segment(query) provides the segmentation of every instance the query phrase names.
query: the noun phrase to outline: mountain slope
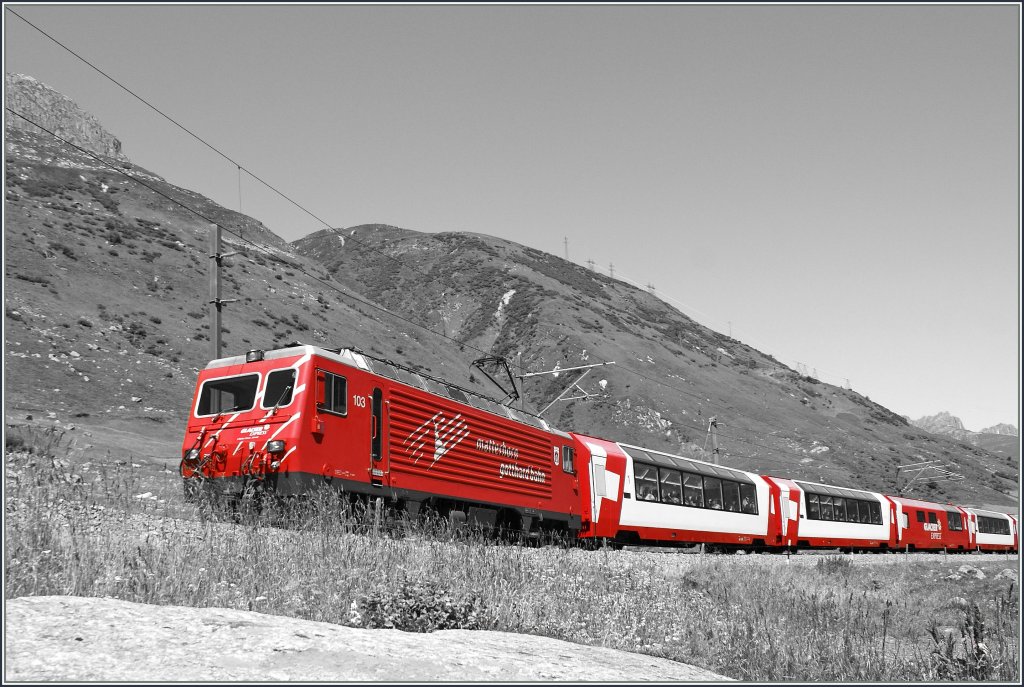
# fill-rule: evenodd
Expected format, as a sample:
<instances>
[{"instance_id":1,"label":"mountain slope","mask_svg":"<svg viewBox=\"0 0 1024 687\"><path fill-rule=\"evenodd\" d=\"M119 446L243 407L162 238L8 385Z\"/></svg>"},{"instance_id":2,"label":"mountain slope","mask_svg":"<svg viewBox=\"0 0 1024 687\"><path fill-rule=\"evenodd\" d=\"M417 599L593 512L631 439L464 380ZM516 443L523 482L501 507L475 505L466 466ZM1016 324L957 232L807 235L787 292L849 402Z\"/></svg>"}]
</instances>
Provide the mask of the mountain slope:
<instances>
[{"instance_id":1,"label":"mountain slope","mask_svg":"<svg viewBox=\"0 0 1024 687\"><path fill-rule=\"evenodd\" d=\"M297 341L332 346L350 345L417 366L456 382L493 392L468 365L482 351L506 356L531 371L613 360L617 364L591 371L580 386L600 398L556 403L544 414L554 425L710 459L704 448L709 417L718 417L722 462L754 471L892 491L896 465L937 458L972 478L966 482L925 484L914 494L935 499L1013 505L1017 466L1003 456L914 429L898 416L858 394L805 377L740 342L699 325L650 294L532 248L477 233L426 234L379 224L319 232L289 245L263 225L116 157L94 159L42 134L9 126L6 131L5 320L5 411L8 422L40 419L89 426L95 443L117 431L129 437L162 437L168 449L163 458L174 462L197 371L211 358L208 317L208 219L247 239L226 235L224 250L239 252L224 268L224 298L238 298L224 313L225 354ZM543 409L575 376L529 378L524 391L527 408ZM383 313L377 305L461 342L462 346ZM152 187L146 188L107 167L111 165Z\"/></svg>"}]
</instances>

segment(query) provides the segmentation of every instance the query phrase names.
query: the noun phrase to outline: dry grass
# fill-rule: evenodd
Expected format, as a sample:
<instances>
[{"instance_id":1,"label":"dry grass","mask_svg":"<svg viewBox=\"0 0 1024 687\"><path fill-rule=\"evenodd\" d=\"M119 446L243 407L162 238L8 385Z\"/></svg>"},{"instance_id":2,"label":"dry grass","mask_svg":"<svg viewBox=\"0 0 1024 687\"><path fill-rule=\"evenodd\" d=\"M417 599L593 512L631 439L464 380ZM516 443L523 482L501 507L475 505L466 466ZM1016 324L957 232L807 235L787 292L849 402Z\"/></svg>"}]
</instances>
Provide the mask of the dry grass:
<instances>
[{"instance_id":1,"label":"dry grass","mask_svg":"<svg viewBox=\"0 0 1024 687\"><path fill-rule=\"evenodd\" d=\"M325 499L311 505L301 520L286 527L202 521L190 507L137 498L139 484L129 464L78 479L62 459L58 434L37 432L8 438L5 537L6 598L28 595L106 596L144 603L235 608L364 627L394 627L422 631L456 626L535 634L664 657L696 665L742 680L860 681L1015 680L1019 675L1018 588L1009 578L995 579L997 570L1017 566L1000 558L950 557L949 562L853 565L843 558L821 558L816 565L788 565L781 556L712 556L521 547L429 536L414 526L403 535L357 533L358 524ZM988 570L986 580L945 578L963 562Z\"/></svg>"}]
</instances>

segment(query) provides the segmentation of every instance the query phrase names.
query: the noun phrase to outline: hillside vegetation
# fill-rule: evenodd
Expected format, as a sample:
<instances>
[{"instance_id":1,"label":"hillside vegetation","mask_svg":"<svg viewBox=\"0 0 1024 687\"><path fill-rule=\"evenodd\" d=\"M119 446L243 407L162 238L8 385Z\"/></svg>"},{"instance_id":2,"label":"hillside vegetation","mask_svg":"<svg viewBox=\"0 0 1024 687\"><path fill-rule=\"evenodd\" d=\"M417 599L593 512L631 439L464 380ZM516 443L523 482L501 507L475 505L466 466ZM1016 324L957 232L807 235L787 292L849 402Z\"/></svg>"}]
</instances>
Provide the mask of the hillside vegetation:
<instances>
[{"instance_id":1,"label":"hillside vegetation","mask_svg":"<svg viewBox=\"0 0 1024 687\"><path fill-rule=\"evenodd\" d=\"M366 628L395 628L416 632L461 628L533 634L673 659L746 681L857 681L1016 680L1019 672L1016 556L973 554L943 556L922 554L704 556L695 554L523 547L449 536L411 524L392 531L349 516L329 499L317 500L295 521L250 520L243 524L202 521L195 508L161 497L174 490L176 475L147 476L144 470L96 458L85 466L71 464L65 438L58 433L16 429L5 446L5 598L33 595L93 596L164 605L231 608Z\"/></svg>"}]
</instances>

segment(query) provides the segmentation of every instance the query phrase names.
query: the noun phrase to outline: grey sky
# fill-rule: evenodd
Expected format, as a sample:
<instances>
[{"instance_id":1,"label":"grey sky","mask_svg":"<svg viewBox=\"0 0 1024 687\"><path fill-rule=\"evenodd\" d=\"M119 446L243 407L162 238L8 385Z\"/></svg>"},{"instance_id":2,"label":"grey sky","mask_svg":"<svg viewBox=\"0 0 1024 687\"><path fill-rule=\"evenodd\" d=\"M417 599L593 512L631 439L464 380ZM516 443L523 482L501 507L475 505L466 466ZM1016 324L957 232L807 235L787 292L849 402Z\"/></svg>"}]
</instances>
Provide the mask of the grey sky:
<instances>
[{"instance_id":1,"label":"grey sky","mask_svg":"<svg viewBox=\"0 0 1024 687\"><path fill-rule=\"evenodd\" d=\"M844 383L911 418L948 409L975 430L1001 422L1018 423L1020 305L1019 6L333 6L28 6L10 6L337 227L378 221L423 231L472 231L499 236L561 255L566 236L572 261L594 261L676 300L688 315L737 338L792 365L799 360L827 382ZM30 74L79 102L119 137L133 161L233 208L239 207L237 171L5 11L5 70ZM241 208L290 240L323 227L243 177Z\"/></svg>"}]
</instances>

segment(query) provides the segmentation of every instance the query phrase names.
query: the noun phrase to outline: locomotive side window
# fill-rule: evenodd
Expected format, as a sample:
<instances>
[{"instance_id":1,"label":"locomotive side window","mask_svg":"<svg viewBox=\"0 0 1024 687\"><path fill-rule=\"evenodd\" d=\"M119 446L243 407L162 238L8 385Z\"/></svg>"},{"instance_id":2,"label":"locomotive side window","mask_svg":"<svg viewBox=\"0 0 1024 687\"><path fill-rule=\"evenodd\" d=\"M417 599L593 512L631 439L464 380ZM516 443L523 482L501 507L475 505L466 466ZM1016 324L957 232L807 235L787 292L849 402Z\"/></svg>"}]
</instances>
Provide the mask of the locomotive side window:
<instances>
[{"instance_id":1,"label":"locomotive side window","mask_svg":"<svg viewBox=\"0 0 1024 687\"><path fill-rule=\"evenodd\" d=\"M291 369L272 371L268 376L267 384L261 404L264 409L271 409L275 407L284 407L290 405L295 386L296 370Z\"/></svg>"},{"instance_id":2,"label":"locomotive side window","mask_svg":"<svg viewBox=\"0 0 1024 687\"><path fill-rule=\"evenodd\" d=\"M682 504L682 489L680 473L675 470L660 468L659 470L661 497L661 502L672 504Z\"/></svg>"},{"instance_id":3,"label":"locomotive side window","mask_svg":"<svg viewBox=\"0 0 1024 687\"><path fill-rule=\"evenodd\" d=\"M692 507L703 507L704 502L702 481L700 476L690 473L684 473L684 505Z\"/></svg>"},{"instance_id":4,"label":"locomotive side window","mask_svg":"<svg viewBox=\"0 0 1024 687\"><path fill-rule=\"evenodd\" d=\"M902 527L905 529L909 528L909 516L907 512L903 512L902 515Z\"/></svg>"},{"instance_id":5,"label":"locomotive side window","mask_svg":"<svg viewBox=\"0 0 1024 687\"><path fill-rule=\"evenodd\" d=\"M937 514L934 512L928 512L928 522L932 524L937 524Z\"/></svg>"},{"instance_id":6,"label":"locomotive side window","mask_svg":"<svg viewBox=\"0 0 1024 687\"><path fill-rule=\"evenodd\" d=\"M638 499L646 501L659 501L657 467L640 464L635 464L635 489Z\"/></svg>"},{"instance_id":7,"label":"locomotive side window","mask_svg":"<svg viewBox=\"0 0 1024 687\"><path fill-rule=\"evenodd\" d=\"M317 407L319 411L343 416L347 415L347 379L341 376L321 370L317 370Z\"/></svg>"},{"instance_id":8,"label":"locomotive side window","mask_svg":"<svg viewBox=\"0 0 1024 687\"><path fill-rule=\"evenodd\" d=\"M925 515L923 511L919 510L916 511L916 516L917 522L924 523L925 521Z\"/></svg>"},{"instance_id":9,"label":"locomotive side window","mask_svg":"<svg viewBox=\"0 0 1024 687\"><path fill-rule=\"evenodd\" d=\"M204 383L200 392L196 412L196 416L209 416L223 413L244 411L252 409L255 404L255 398L259 380L259 374L250 374L234 377L211 380Z\"/></svg>"},{"instance_id":10,"label":"locomotive side window","mask_svg":"<svg viewBox=\"0 0 1024 687\"><path fill-rule=\"evenodd\" d=\"M562 465L564 473L575 474L574 459L574 448L570 446L562 446Z\"/></svg>"}]
</instances>

